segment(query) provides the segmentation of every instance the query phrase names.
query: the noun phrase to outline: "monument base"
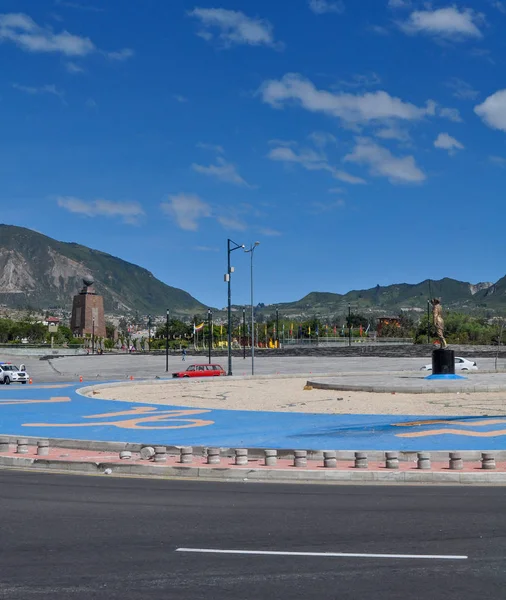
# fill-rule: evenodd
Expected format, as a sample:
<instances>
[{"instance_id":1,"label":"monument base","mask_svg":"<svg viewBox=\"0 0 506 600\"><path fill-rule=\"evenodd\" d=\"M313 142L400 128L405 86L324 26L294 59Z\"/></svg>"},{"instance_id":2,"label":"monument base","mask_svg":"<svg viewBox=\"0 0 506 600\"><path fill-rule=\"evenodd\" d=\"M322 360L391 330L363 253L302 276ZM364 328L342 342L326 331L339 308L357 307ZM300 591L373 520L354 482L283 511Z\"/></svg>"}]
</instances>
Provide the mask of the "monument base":
<instances>
[{"instance_id":1,"label":"monument base","mask_svg":"<svg viewBox=\"0 0 506 600\"><path fill-rule=\"evenodd\" d=\"M426 377L425 378L425 379L430 380L464 380L468 378L460 375L452 374L433 374Z\"/></svg>"},{"instance_id":2,"label":"monument base","mask_svg":"<svg viewBox=\"0 0 506 600\"><path fill-rule=\"evenodd\" d=\"M435 349L432 354L432 375L449 375L447 374L455 375L455 354L453 350L439 348L441 349Z\"/></svg>"}]
</instances>

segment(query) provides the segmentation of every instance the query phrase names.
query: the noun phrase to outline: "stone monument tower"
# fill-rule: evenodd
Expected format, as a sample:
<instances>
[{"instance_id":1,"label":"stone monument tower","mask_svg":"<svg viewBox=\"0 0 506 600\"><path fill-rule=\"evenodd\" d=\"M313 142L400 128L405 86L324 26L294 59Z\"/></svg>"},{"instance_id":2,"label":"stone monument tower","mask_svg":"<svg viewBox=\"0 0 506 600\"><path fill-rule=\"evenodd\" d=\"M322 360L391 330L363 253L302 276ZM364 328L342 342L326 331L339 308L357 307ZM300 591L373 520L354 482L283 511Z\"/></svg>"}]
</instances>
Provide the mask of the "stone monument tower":
<instances>
[{"instance_id":1,"label":"stone monument tower","mask_svg":"<svg viewBox=\"0 0 506 600\"><path fill-rule=\"evenodd\" d=\"M74 296L71 321L71 329L74 336L79 337L84 337L87 335L98 337L106 337L103 297L97 294L93 286L93 280L87 279L83 279L84 286L78 295Z\"/></svg>"}]
</instances>

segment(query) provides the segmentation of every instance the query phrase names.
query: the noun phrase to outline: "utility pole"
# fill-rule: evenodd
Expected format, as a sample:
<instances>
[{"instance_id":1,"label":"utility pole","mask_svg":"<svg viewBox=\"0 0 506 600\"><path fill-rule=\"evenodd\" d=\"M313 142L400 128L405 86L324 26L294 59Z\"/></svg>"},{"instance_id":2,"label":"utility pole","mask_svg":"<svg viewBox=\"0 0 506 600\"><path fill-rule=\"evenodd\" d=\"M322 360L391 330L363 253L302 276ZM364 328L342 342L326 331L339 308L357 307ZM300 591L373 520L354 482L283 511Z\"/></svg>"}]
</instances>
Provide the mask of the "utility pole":
<instances>
[{"instance_id":1,"label":"utility pole","mask_svg":"<svg viewBox=\"0 0 506 600\"><path fill-rule=\"evenodd\" d=\"M349 303L348 308L348 331L349 343L349 347L351 347L352 343L351 324L351 306Z\"/></svg>"},{"instance_id":2,"label":"utility pole","mask_svg":"<svg viewBox=\"0 0 506 600\"><path fill-rule=\"evenodd\" d=\"M279 311L277 307L276 310L276 330L275 343L277 348L279 348Z\"/></svg>"},{"instance_id":3,"label":"utility pole","mask_svg":"<svg viewBox=\"0 0 506 600\"><path fill-rule=\"evenodd\" d=\"M240 248L244 249L244 244L241 245L228 238L227 243L227 272L225 276L225 280L228 285L228 322L227 341L228 363L228 376L232 375L232 337L231 306L231 275L234 269L231 267L230 256L231 252Z\"/></svg>"},{"instance_id":4,"label":"utility pole","mask_svg":"<svg viewBox=\"0 0 506 600\"><path fill-rule=\"evenodd\" d=\"M168 367L169 347L169 321L170 311L168 308L166 311L166 372L168 372Z\"/></svg>"},{"instance_id":5,"label":"utility pole","mask_svg":"<svg viewBox=\"0 0 506 600\"><path fill-rule=\"evenodd\" d=\"M246 343L247 339L246 334L246 311L244 306L242 311L243 315L243 333L242 331L243 339L243 358L245 361L246 357Z\"/></svg>"},{"instance_id":6,"label":"utility pole","mask_svg":"<svg viewBox=\"0 0 506 600\"><path fill-rule=\"evenodd\" d=\"M213 339L212 330L212 313L211 309L208 309L208 354L209 364L211 364L212 358L212 337Z\"/></svg>"}]
</instances>

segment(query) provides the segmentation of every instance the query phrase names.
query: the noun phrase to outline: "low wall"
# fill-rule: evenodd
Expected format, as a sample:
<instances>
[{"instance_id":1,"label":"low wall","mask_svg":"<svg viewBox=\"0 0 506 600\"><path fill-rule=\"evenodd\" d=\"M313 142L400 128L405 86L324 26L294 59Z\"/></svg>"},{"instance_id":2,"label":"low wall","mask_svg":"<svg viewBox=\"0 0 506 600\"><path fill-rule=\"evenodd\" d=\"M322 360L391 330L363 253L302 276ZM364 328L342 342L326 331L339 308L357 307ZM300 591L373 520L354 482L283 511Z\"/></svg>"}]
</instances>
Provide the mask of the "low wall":
<instances>
[{"instance_id":1,"label":"low wall","mask_svg":"<svg viewBox=\"0 0 506 600\"><path fill-rule=\"evenodd\" d=\"M28 347L5 345L7 346L0 346L0 360L2 356L73 356L86 354L86 350L82 348L70 348L58 347L52 348L49 346L34 347L32 346Z\"/></svg>"}]
</instances>

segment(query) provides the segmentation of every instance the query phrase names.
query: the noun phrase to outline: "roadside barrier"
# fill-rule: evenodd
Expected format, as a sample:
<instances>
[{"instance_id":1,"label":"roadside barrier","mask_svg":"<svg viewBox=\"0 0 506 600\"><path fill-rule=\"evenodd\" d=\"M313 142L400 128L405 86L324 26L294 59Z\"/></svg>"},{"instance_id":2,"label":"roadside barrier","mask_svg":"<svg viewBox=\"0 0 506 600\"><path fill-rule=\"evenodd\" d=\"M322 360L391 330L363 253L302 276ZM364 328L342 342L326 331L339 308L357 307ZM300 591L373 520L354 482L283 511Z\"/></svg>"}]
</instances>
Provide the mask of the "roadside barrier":
<instances>
[{"instance_id":1,"label":"roadside barrier","mask_svg":"<svg viewBox=\"0 0 506 600\"><path fill-rule=\"evenodd\" d=\"M399 469L399 457L398 452L386 452L385 455L385 467L388 469Z\"/></svg>"},{"instance_id":2,"label":"roadside barrier","mask_svg":"<svg viewBox=\"0 0 506 600\"><path fill-rule=\"evenodd\" d=\"M326 468L335 468L337 465L337 455L336 451L324 451L323 456L324 454L324 459L323 466Z\"/></svg>"},{"instance_id":3,"label":"roadside barrier","mask_svg":"<svg viewBox=\"0 0 506 600\"><path fill-rule=\"evenodd\" d=\"M417 454L417 468L419 469L426 470L431 468L431 466L430 453L426 452L421 452Z\"/></svg>"},{"instance_id":4,"label":"roadside barrier","mask_svg":"<svg viewBox=\"0 0 506 600\"><path fill-rule=\"evenodd\" d=\"M166 448L165 446L155 446L154 449L155 454L154 455L154 462L166 462L167 459Z\"/></svg>"},{"instance_id":5,"label":"roadside barrier","mask_svg":"<svg viewBox=\"0 0 506 600\"><path fill-rule=\"evenodd\" d=\"M27 454L28 452L28 439L24 438L21 438L17 440L17 448L16 452L19 454Z\"/></svg>"},{"instance_id":6,"label":"roadside barrier","mask_svg":"<svg viewBox=\"0 0 506 600\"><path fill-rule=\"evenodd\" d=\"M207 451L207 464L219 464L221 463L220 452L220 448L209 448Z\"/></svg>"},{"instance_id":7,"label":"roadside barrier","mask_svg":"<svg viewBox=\"0 0 506 600\"><path fill-rule=\"evenodd\" d=\"M368 468L368 460L367 453L363 452L355 452L355 468Z\"/></svg>"},{"instance_id":8,"label":"roadside barrier","mask_svg":"<svg viewBox=\"0 0 506 600\"><path fill-rule=\"evenodd\" d=\"M450 470L462 470L463 468L463 462L461 454L457 452L451 452L450 455L449 466Z\"/></svg>"},{"instance_id":9,"label":"roadside barrier","mask_svg":"<svg viewBox=\"0 0 506 600\"><path fill-rule=\"evenodd\" d=\"M10 452L9 438L7 437L0 437L0 453L6 452Z\"/></svg>"},{"instance_id":10,"label":"roadside barrier","mask_svg":"<svg viewBox=\"0 0 506 600\"><path fill-rule=\"evenodd\" d=\"M265 466L269 466L272 467L277 465L277 450L269 449L264 450L265 456Z\"/></svg>"},{"instance_id":11,"label":"roadside barrier","mask_svg":"<svg viewBox=\"0 0 506 600\"><path fill-rule=\"evenodd\" d=\"M181 447L180 450L180 463L185 464L191 464L193 461L193 449L190 445L185 447Z\"/></svg>"},{"instance_id":12,"label":"roadside barrier","mask_svg":"<svg viewBox=\"0 0 506 600\"><path fill-rule=\"evenodd\" d=\"M482 453L481 463L482 462L481 468L484 469L488 470L492 469L496 469L496 463L494 455L490 453Z\"/></svg>"},{"instance_id":13,"label":"roadside barrier","mask_svg":"<svg viewBox=\"0 0 506 600\"><path fill-rule=\"evenodd\" d=\"M307 451L303 450L295 450L294 453L294 467L306 467L307 465Z\"/></svg>"},{"instance_id":14,"label":"roadside barrier","mask_svg":"<svg viewBox=\"0 0 506 600\"><path fill-rule=\"evenodd\" d=\"M38 441L37 442L37 455L41 456L45 456L49 455L49 440L40 440Z\"/></svg>"},{"instance_id":15,"label":"roadside barrier","mask_svg":"<svg viewBox=\"0 0 506 600\"><path fill-rule=\"evenodd\" d=\"M246 449L236 449L235 452L235 464L238 465L247 465L248 463L248 450Z\"/></svg>"}]
</instances>

